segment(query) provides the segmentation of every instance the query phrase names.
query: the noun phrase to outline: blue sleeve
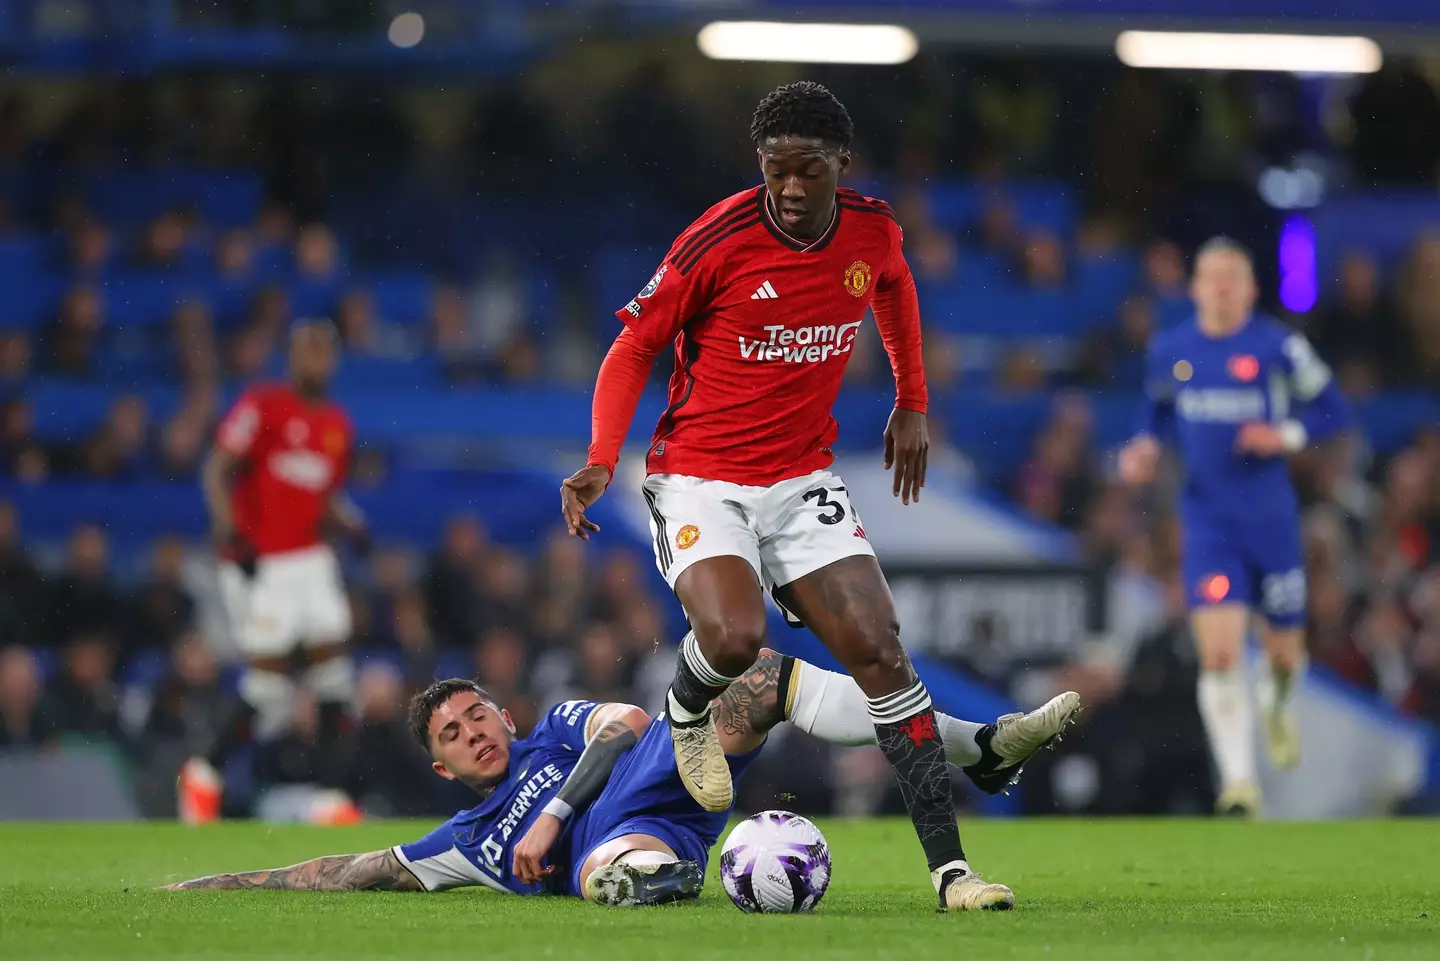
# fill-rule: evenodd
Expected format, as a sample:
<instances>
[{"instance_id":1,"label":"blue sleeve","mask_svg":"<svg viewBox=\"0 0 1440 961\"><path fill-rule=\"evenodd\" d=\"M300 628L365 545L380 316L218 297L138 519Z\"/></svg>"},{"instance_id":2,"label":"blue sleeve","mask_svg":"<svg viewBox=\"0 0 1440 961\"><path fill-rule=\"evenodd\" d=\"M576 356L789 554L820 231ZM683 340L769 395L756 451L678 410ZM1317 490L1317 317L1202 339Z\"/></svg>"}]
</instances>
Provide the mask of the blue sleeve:
<instances>
[{"instance_id":1,"label":"blue sleeve","mask_svg":"<svg viewBox=\"0 0 1440 961\"><path fill-rule=\"evenodd\" d=\"M1309 442L1323 441L1347 429L1353 422L1353 414L1348 403L1338 388L1328 367L1305 338L1297 333L1289 333L1282 344L1282 352L1289 379L1289 391L1299 405L1294 417L1304 428Z\"/></svg>"},{"instance_id":2,"label":"blue sleeve","mask_svg":"<svg viewBox=\"0 0 1440 961\"><path fill-rule=\"evenodd\" d=\"M1162 440L1170 434L1173 426L1175 390L1174 375L1168 363L1168 352L1153 338L1146 351L1144 388L1135 433L1150 435Z\"/></svg>"},{"instance_id":3,"label":"blue sleeve","mask_svg":"<svg viewBox=\"0 0 1440 961\"><path fill-rule=\"evenodd\" d=\"M594 711L602 705L598 702L585 700L570 700L557 705L548 712L529 736L528 740L566 746L577 752L583 751L586 744L586 729L590 718Z\"/></svg>"},{"instance_id":4,"label":"blue sleeve","mask_svg":"<svg viewBox=\"0 0 1440 961\"><path fill-rule=\"evenodd\" d=\"M457 842L456 819L452 818L422 838L410 844L398 845L392 849L400 863L416 877L427 891L441 891L456 887L473 886L498 887L498 882L486 876L465 853Z\"/></svg>"}]
</instances>

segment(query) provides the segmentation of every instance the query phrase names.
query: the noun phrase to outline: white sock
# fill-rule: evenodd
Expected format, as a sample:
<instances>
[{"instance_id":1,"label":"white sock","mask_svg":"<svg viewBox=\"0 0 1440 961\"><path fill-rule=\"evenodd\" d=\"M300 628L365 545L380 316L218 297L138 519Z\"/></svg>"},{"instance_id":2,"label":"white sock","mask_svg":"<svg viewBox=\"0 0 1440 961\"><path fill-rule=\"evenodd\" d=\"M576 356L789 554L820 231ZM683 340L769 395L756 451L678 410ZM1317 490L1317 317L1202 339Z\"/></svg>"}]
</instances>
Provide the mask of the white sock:
<instances>
[{"instance_id":1,"label":"white sock","mask_svg":"<svg viewBox=\"0 0 1440 961\"><path fill-rule=\"evenodd\" d=\"M1308 656L1302 655L1293 672L1281 671L1272 659L1259 685L1259 699L1262 710L1277 714L1287 709L1293 702L1298 691L1302 686L1308 670Z\"/></svg>"},{"instance_id":2,"label":"white sock","mask_svg":"<svg viewBox=\"0 0 1440 961\"><path fill-rule=\"evenodd\" d=\"M877 739L866 696L852 677L824 670L796 658L794 662L794 675L790 692L779 692L782 699L789 694L788 720L799 729L829 743L847 746L873 745ZM974 737L983 725L955 718L936 712L935 717L947 758L953 764L964 766L979 762L982 753Z\"/></svg>"},{"instance_id":3,"label":"white sock","mask_svg":"<svg viewBox=\"0 0 1440 961\"><path fill-rule=\"evenodd\" d=\"M307 668L304 675L304 683L319 703L337 703L353 705L357 697L357 673L354 659L346 654L322 661Z\"/></svg>"},{"instance_id":4,"label":"white sock","mask_svg":"<svg viewBox=\"0 0 1440 961\"><path fill-rule=\"evenodd\" d=\"M1244 782L1256 782L1257 775L1254 743L1255 733L1254 709L1247 690L1243 666L1227 671L1201 671L1197 686L1198 703L1220 779L1222 791Z\"/></svg>"},{"instance_id":5,"label":"white sock","mask_svg":"<svg viewBox=\"0 0 1440 961\"><path fill-rule=\"evenodd\" d=\"M289 727L295 698L295 684L287 675L247 667L241 677L239 688L240 695L256 712L254 736L256 741L266 741L274 738Z\"/></svg>"},{"instance_id":6,"label":"white sock","mask_svg":"<svg viewBox=\"0 0 1440 961\"><path fill-rule=\"evenodd\" d=\"M677 858L673 855L658 851L637 849L623 853L615 859L616 863L624 863L634 866L658 865L676 862Z\"/></svg>"}]
</instances>

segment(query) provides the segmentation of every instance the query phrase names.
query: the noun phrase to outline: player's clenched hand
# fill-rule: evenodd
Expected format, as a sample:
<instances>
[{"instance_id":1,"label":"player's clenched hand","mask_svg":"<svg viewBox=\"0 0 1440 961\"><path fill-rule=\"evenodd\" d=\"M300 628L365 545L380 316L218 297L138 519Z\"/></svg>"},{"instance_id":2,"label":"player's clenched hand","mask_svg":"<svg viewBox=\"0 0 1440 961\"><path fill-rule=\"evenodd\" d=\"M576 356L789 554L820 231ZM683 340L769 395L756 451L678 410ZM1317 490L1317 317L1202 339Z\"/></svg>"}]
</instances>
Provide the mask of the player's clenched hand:
<instances>
[{"instance_id":1,"label":"player's clenched hand","mask_svg":"<svg viewBox=\"0 0 1440 961\"><path fill-rule=\"evenodd\" d=\"M1160 453L1159 443L1152 437L1143 435L1132 439L1119 453L1118 466L1120 477L1127 484L1148 484L1153 480Z\"/></svg>"},{"instance_id":2,"label":"player's clenched hand","mask_svg":"<svg viewBox=\"0 0 1440 961\"><path fill-rule=\"evenodd\" d=\"M926 414L897 408L892 412L884 434L885 450L884 468L894 470L893 494L902 498L904 504L919 500L920 489L924 486L928 462L929 439Z\"/></svg>"},{"instance_id":3,"label":"player's clenched hand","mask_svg":"<svg viewBox=\"0 0 1440 961\"><path fill-rule=\"evenodd\" d=\"M535 884L556 871L553 866L542 866L542 862L559 836L563 823L556 816L542 812L515 848L512 871L515 877L527 884Z\"/></svg>"},{"instance_id":4,"label":"player's clenched hand","mask_svg":"<svg viewBox=\"0 0 1440 961\"><path fill-rule=\"evenodd\" d=\"M567 478L562 484L562 512L569 534L588 540L590 532L598 532L600 527L585 517L585 510L600 498L611 480L611 471L603 465L589 465Z\"/></svg>"},{"instance_id":5,"label":"player's clenched hand","mask_svg":"<svg viewBox=\"0 0 1440 961\"><path fill-rule=\"evenodd\" d=\"M1252 454L1262 457L1274 457L1285 453L1286 447L1285 442L1280 433L1273 425L1262 422L1252 422L1241 425L1236 438L1236 449L1241 452Z\"/></svg>"}]
</instances>

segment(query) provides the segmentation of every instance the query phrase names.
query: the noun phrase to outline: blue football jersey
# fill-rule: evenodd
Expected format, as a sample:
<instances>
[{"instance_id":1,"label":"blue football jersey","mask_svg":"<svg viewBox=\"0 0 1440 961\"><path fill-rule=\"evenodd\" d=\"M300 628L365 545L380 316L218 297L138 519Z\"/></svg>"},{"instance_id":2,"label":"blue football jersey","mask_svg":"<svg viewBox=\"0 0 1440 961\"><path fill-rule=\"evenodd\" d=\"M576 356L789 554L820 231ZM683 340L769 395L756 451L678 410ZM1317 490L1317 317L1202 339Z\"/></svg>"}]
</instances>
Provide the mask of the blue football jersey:
<instances>
[{"instance_id":1,"label":"blue football jersey","mask_svg":"<svg viewBox=\"0 0 1440 961\"><path fill-rule=\"evenodd\" d=\"M1145 399L1139 431L1174 440L1181 453L1186 471L1184 506L1187 511L1223 516L1294 516L1298 507L1284 457L1258 457L1235 450L1239 428L1248 422L1293 423L1302 427L1311 441L1339 432L1349 422L1348 408L1333 382L1330 370L1302 335L1269 318L1256 316L1234 333L1219 338L1205 335L1194 320L1155 334L1147 350Z\"/></svg>"},{"instance_id":2,"label":"blue football jersey","mask_svg":"<svg viewBox=\"0 0 1440 961\"><path fill-rule=\"evenodd\" d=\"M513 850L543 808L556 794L584 752L587 722L599 703L574 699L552 709L529 736L512 742L508 776L479 806L461 812L418 841L393 848L395 855L430 892L461 886L484 886L502 892L525 894L565 890L568 865L559 864L562 870L540 885L526 885L512 875ZM565 850L562 838L551 857Z\"/></svg>"}]
</instances>

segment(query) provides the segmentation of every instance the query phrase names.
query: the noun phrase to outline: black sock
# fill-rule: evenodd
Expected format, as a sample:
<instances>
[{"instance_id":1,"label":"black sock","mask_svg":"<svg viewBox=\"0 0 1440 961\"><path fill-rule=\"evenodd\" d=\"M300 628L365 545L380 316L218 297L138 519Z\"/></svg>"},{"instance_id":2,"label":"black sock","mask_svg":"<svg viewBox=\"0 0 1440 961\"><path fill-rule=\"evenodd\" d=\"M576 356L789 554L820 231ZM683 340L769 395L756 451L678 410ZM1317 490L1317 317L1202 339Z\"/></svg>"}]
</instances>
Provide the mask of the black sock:
<instances>
[{"instance_id":1,"label":"black sock","mask_svg":"<svg viewBox=\"0 0 1440 961\"><path fill-rule=\"evenodd\" d=\"M682 640L675 676L669 691L670 720L673 725L682 727L698 725L706 720L710 703L727 689L735 679L720 674L707 662L692 631ZM691 716L677 715L677 708Z\"/></svg>"},{"instance_id":2,"label":"black sock","mask_svg":"<svg viewBox=\"0 0 1440 961\"><path fill-rule=\"evenodd\" d=\"M932 871L950 862L965 859L956 821L949 765L937 727L928 692L918 678L910 688L884 697L869 699L867 703L876 728L878 745L895 772L903 800Z\"/></svg>"},{"instance_id":3,"label":"black sock","mask_svg":"<svg viewBox=\"0 0 1440 961\"><path fill-rule=\"evenodd\" d=\"M229 757L238 746L251 740L254 719L256 715L255 709L242 698L237 698L219 727L215 741L205 755L205 760L218 771L222 771Z\"/></svg>"}]
</instances>

